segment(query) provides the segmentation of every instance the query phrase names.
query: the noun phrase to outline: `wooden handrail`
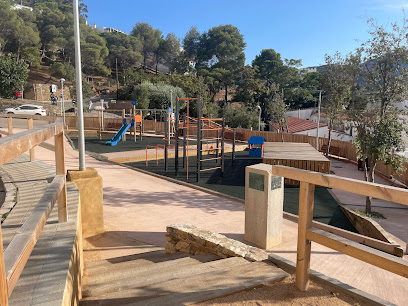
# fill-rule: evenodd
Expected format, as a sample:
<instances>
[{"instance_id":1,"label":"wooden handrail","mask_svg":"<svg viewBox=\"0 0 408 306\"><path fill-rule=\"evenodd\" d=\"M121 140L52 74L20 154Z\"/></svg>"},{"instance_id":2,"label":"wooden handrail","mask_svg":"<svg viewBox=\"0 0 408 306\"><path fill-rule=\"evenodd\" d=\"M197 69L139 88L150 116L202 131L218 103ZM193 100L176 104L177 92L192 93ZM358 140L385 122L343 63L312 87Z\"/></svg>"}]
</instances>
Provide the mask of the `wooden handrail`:
<instances>
[{"instance_id":1,"label":"wooden handrail","mask_svg":"<svg viewBox=\"0 0 408 306\"><path fill-rule=\"evenodd\" d=\"M324 228L324 230L314 227L313 217L314 195L315 185L332 188L398 203L408 206L408 191L400 188L373 183L326 174L299 169L291 167L272 165L272 174L283 177L300 181L299 200L298 235L297 246L296 280L295 281L296 287L303 291L307 290L309 285L310 275L311 243L313 241L344 254L348 255L386 270L402 276L408 278L408 261L396 257L375 249L371 247L360 244L365 242L362 235L353 235ZM378 242L370 240L370 244L374 247Z\"/></svg>"},{"instance_id":2,"label":"wooden handrail","mask_svg":"<svg viewBox=\"0 0 408 306\"><path fill-rule=\"evenodd\" d=\"M47 189L27 219L7 247L4 253L4 258L8 291L8 296L10 296L36 243L45 224L57 200L59 195L63 189L65 184L65 175L57 175Z\"/></svg>"},{"instance_id":3,"label":"wooden handrail","mask_svg":"<svg viewBox=\"0 0 408 306\"><path fill-rule=\"evenodd\" d=\"M408 205L408 191L397 187L381 185L382 184L372 183L354 179L341 177L333 175L299 169L291 167L274 165L272 168L272 172L274 175L305 182L312 184L331 188L371 197L401 204Z\"/></svg>"},{"instance_id":4,"label":"wooden handrail","mask_svg":"<svg viewBox=\"0 0 408 306\"><path fill-rule=\"evenodd\" d=\"M0 166L49 139L54 136L55 144L55 153L56 175L52 182L29 216L10 243L4 252L0 225L0 305L8 306L8 300L26 264L42 230L55 204L58 199L58 222L67 222L67 204L66 181L65 156L64 143L64 127L60 118L54 123L12 135L12 121L10 115L3 115L0 117L8 117L9 125L8 129L9 136L0 139ZM31 149L31 162L34 158L34 153ZM29 121L29 128L32 128L32 122Z\"/></svg>"},{"instance_id":5,"label":"wooden handrail","mask_svg":"<svg viewBox=\"0 0 408 306\"><path fill-rule=\"evenodd\" d=\"M63 124L58 119L56 122L45 126L36 128L12 135L6 137L0 138L0 166L15 158L23 153L47 140L50 138L63 132Z\"/></svg>"}]
</instances>

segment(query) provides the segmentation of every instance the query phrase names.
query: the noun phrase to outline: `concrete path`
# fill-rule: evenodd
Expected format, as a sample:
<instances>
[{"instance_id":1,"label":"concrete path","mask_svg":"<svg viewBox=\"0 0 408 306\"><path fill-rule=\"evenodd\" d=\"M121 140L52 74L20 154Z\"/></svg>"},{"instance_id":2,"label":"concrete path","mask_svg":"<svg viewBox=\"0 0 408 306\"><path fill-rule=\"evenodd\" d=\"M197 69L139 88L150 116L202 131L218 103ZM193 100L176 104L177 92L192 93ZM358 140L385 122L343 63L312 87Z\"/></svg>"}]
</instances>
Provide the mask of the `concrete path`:
<instances>
[{"instance_id":1,"label":"concrete path","mask_svg":"<svg viewBox=\"0 0 408 306\"><path fill-rule=\"evenodd\" d=\"M375 218L375 221L379 223L387 232L394 236L394 240L404 249L406 249L406 243L408 243L408 228L406 225L408 218L408 206L377 199L372 199L372 210L380 213L385 216L386 219ZM363 171L357 171L357 165L350 163L340 161L336 159L331 159L331 169L336 175L360 180L364 180L364 175ZM365 196L343 191L333 189L332 191L344 206L353 210L357 209L361 211L365 211ZM374 182L385 185L390 185L387 181L377 175Z\"/></svg>"},{"instance_id":2,"label":"concrete path","mask_svg":"<svg viewBox=\"0 0 408 306\"><path fill-rule=\"evenodd\" d=\"M106 233L97 237L88 237L88 248L93 248L92 258L96 259L112 257L118 254L124 255L137 251L137 244L132 242L137 240L163 247L165 240L165 229L168 224L188 222L203 228L224 234L231 238L242 241L244 229L244 207L239 203L172 183L130 169L86 157L87 166L96 168L104 180L104 212ZM381 298L400 305L408 305L408 279L393 274L313 243L311 268L317 271ZM274 249L273 253L296 262L297 224L284 219L283 226L283 243ZM66 142L66 155L67 169L78 168L78 154ZM54 164L54 153L41 148L36 148L36 156L47 163Z\"/></svg>"}]
</instances>

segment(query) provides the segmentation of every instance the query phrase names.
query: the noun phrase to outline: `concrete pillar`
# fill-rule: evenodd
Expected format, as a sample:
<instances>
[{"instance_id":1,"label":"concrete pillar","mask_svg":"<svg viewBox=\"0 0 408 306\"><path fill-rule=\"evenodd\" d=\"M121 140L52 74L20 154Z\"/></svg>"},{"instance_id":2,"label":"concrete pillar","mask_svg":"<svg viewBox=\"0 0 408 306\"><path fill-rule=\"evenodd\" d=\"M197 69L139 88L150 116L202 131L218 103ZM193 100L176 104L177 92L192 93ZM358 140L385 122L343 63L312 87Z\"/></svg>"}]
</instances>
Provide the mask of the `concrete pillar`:
<instances>
[{"instance_id":1,"label":"concrete pillar","mask_svg":"<svg viewBox=\"0 0 408 306\"><path fill-rule=\"evenodd\" d=\"M68 170L67 180L74 182L79 190L80 196L82 227L83 236L86 237L98 234L104 232L103 209L103 191L102 178L94 168L87 168L83 171L77 170Z\"/></svg>"},{"instance_id":2,"label":"concrete pillar","mask_svg":"<svg viewBox=\"0 0 408 306\"><path fill-rule=\"evenodd\" d=\"M265 164L259 164L246 167L245 188L245 230L244 239L248 242L256 246L267 250L281 243L282 237L283 201L284 182L282 177L272 175L272 166Z\"/></svg>"}]
</instances>

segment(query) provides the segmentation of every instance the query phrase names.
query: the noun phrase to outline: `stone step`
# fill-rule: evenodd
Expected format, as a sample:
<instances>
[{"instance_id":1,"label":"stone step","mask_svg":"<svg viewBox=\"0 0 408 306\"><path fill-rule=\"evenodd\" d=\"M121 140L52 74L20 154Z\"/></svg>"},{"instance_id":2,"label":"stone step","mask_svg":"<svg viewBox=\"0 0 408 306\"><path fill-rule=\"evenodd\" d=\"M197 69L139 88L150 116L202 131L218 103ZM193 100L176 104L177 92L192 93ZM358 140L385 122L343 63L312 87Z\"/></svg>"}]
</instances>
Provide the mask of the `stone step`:
<instances>
[{"instance_id":1,"label":"stone step","mask_svg":"<svg viewBox=\"0 0 408 306\"><path fill-rule=\"evenodd\" d=\"M205 268L201 271L195 271L187 277L177 277L170 280L136 288L131 290L115 292L103 297L94 297L81 300L80 305L179 305L187 303L195 303L255 287L264 283L281 280L290 275L272 264L264 262L260 262L250 263L241 258L242 264L231 266L230 267L228 261L233 262L236 258L232 259L230 258L217 261L218 267L209 271ZM193 268L208 266L208 264L201 264Z\"/></svg>"},{"instance_id":2,"label":"stone step","mask_svg":"<svg viewBox=\"0 0 408 306\"><path fill-rule=\"evenodd\" d=\"M133 262L134 265L142 267L143 266L161 262L181 258L186 256L186 253L179 252L172 254L166 254L163 248L154 247L150 249L153 250L142 253L136 254L95 261L86 262L85 267L85 275L91 276L96 275L110 271L114 271L120 264L128 262Z\"/></svg>"},{"instance_id":3,"label":"stone step","mask_svg":"<svg viewBox=\"0 0 408 306\"><path fill-rule=\"evenodd\" d=\"M128 303L126 305L160 306L183 305L192 304L227 295L237 292L250 289L266 283L281 281L290 275L272 264L265 262L254 262L247 265L240 266L233 269L225 269L212 272L185 279L176 280L167 284L161 284L156 288L162 291L156 295L150 294L151 298ZM161 293L166 291L166 295Z\"/></svg>"},{"instance_id":4,"label":"stone step","mask_svg":"<svg viewBox=\"0 0 408 306\"><path fill-rule=\"evenodd\" d=\"M92 285L85 287L83 294L84 297L96 297L99 299L110 297L116 294L123 295L132 296L134 295L133 291L139 292L139 288L144 288L153 284L173 280L173 279L190 277L195 275L213 271L227 266L231 268L248 263L248 261L242 258L235 257L224 260L215 260L218 258L213 255L198 255L197 257L202 263L190 261L191 262L184 261L186 258L171 261L164 263L159 263L142 270L135 271L133 276L126 278L118 278L117 280L109 281ZM203 262L204 260L208 260L208 262Z\"/></svg>"},{"instance_id":5,"label":"stone step","mask_svg":"<svg viewBox=\"0 0 408 306\"><path fill-rule=\"evenodd\" d=\"M115 288L115 286L110 284L116 284L119 288L124 279L130 278L134 279L138 277L142 277L147 274L150 275L156 272L161 273L161 271L165 271L168 267L177 267L184 268L201 263L220 259L216 256L211 254L206 254L194 256L192 255L184 254L184 257L176 259L145 265L144 261L140 266L140 260L116 264L115 267L111 267L108 271L98 274L99 275L87 276L84 280L84 296L89 296L94 294L90 293L95 284L104 287Z\"/></svg>"}]
</instances>

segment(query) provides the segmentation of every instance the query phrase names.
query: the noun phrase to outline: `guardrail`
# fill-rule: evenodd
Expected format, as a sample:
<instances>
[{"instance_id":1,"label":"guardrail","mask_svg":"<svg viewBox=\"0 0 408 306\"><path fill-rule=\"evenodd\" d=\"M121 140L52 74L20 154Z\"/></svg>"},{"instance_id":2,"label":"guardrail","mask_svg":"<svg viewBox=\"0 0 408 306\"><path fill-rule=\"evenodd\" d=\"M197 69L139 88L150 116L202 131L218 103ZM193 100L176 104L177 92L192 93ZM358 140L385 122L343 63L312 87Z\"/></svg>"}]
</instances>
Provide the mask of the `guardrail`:
<instances>
[{"instance_id":1,"label":"guardrail","mask_svg":"<svg viewBox=\"0 0 408 306\"><path fill-rule=\"evenodd\" d=\"M371 264L383 269L404 277L408 279L408 261L383 252L365 245L360 244L362 239L361 235L345 231L348 234L340 236L333 233L314 226L313 221L314 189L316 185L337 189L358 194L401 204L408 206L408 191L400 188L346 178L283 166L272 166L272 174L283 177L300 181L299 202L298 237L296 272L296 287L305 292L309 285L310 273L311 241L315 242L342 253Z\"/></svg>"},{"instance_id":2,"label":"guardrail","mask_svg":"<svg viewBox=\"0 0 408 306\"><path fill-rule=\"evenodd\" d=\"M56 175L46 191L30 215L19 230L4 252L0 226L0 305L8 305L8 301L25 265L56 202L58 199L58 222L67 222L67 200L65 159L64 141L64 129L63 124L59 119L57 122L41 127L32 129L0 139L0 166L49 139L54 136L55 142L55 153Z\"/></svg>"}]
</instances>

